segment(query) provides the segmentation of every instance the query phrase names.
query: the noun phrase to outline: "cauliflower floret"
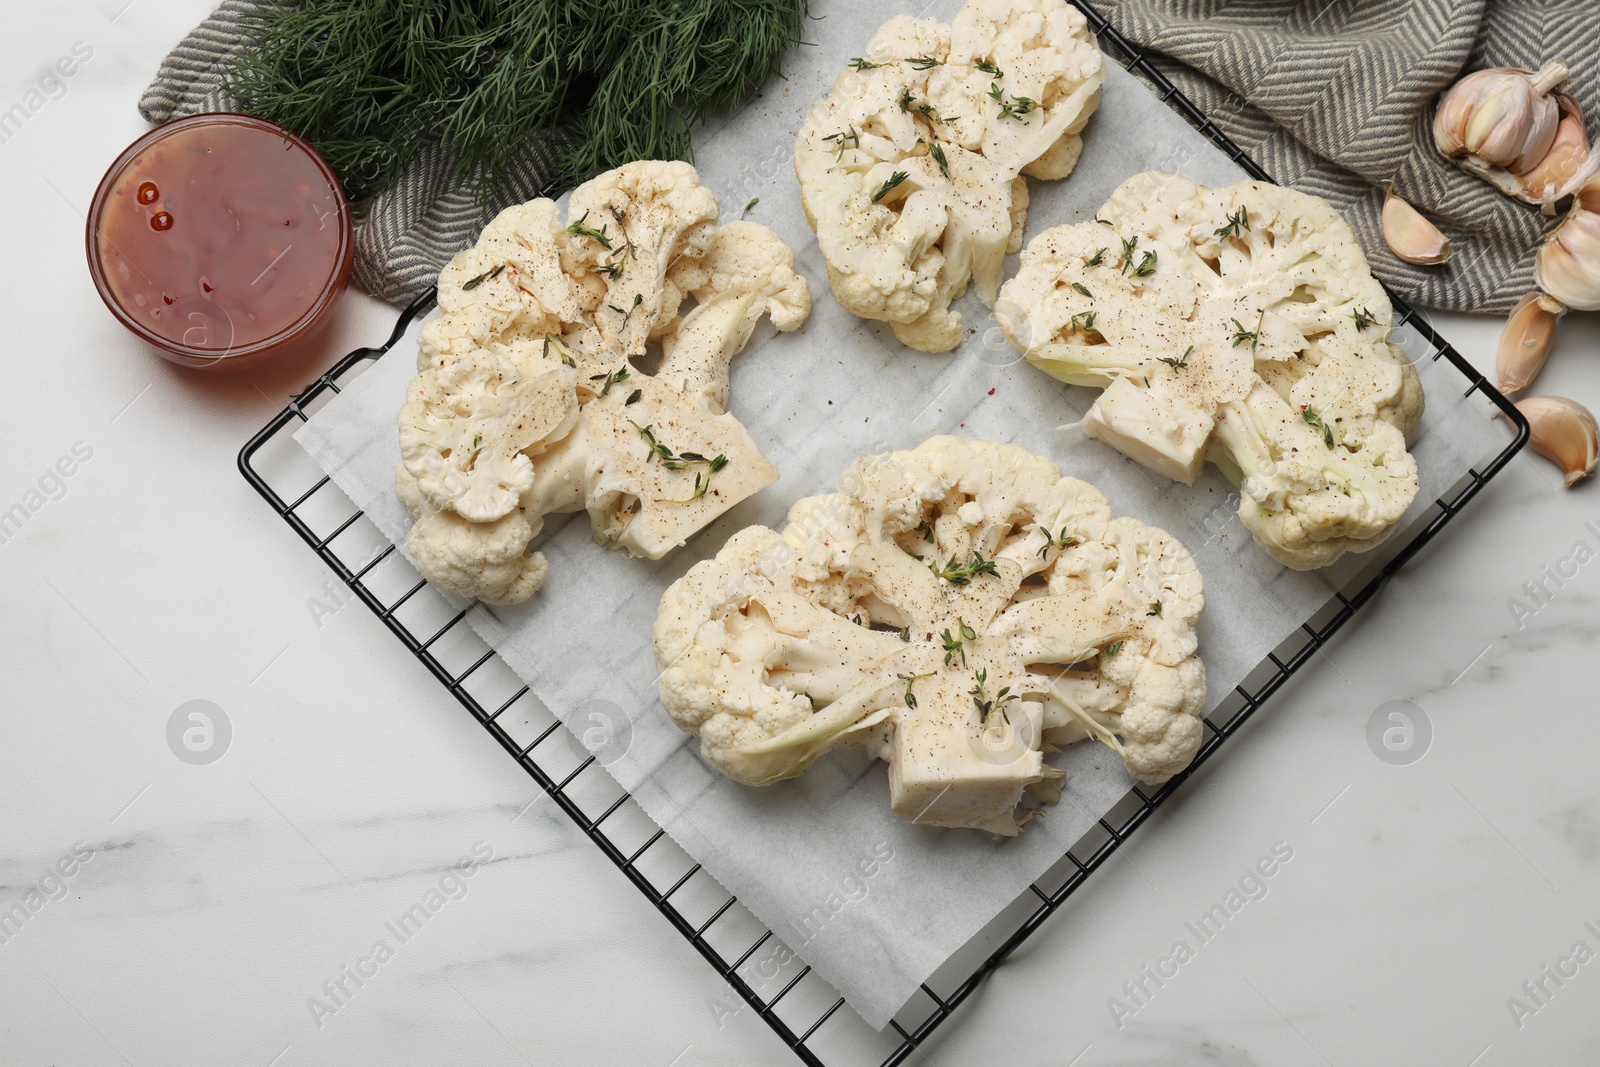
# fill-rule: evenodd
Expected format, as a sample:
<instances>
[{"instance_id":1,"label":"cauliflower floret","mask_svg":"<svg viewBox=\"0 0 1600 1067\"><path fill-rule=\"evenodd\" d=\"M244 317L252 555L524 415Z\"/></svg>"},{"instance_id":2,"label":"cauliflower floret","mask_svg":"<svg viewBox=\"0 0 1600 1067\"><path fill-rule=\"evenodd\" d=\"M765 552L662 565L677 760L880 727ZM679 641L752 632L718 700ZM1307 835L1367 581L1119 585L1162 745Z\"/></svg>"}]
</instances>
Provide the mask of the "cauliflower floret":
<instances>
[{"instance_id":1,"label":"cauliflower floret","mask_svg":"<svg viewBox=\"0 0 1600 1067\"><path fill-rule=\"evenodd\" d=\"M975 279L984 303L993 303L1007 249L1020 244L1027 203L1025 173L1045 180L1066 177L1082 149L1079 133L1098 105L1103 62L1083 14L1062 0L968 0L951 24L899 16L885 23L868 43L865 57L837 79L829 96L812 107L796 141L795 165L808 220L816 231L835 297L860 317L890 322L901 342L922 351L949 351L961 342L961 320L948 306Z\"/></svg>"},{"instance_id":2,"label":"cauliflower floret","mask_svg":"<svg viewBox=\"0 0 1600 1067\"><path fill-rule=\"evenodd\" d=\"M892 809L910 822L1017 833L1017 808L1026 790L1047 798L1061 772L1043 763L1043 744L1095 736L1122 753L1130 774L1160 782L1185 767L1196 751L1205 686L1193 625L1204 605L1199 570L1176 539L1127 517L1113 519L1104 496L1043 458L1008 444L936 436L914 450L861 458L841 478L839 492L798 500L782 533L754 526L735 534L716 558L699 563L665 593L654 633L662 704L681 728L698 736L707 763L740 782L757 786L801 773L833 746L858 745L889 762Z\"/></svg>"},{"instance_id":3,"label":"cauliflower floret","mask_svg":"<svg viewBox=\"0 0 1600 1067\"><path fill-rule=\"evenodd\" d=\"M810 288L794 269L793 254L770 229L747 221L716 227L717 200L687 163L645 161L609 171L575 190L564 228L552 201L541 200L507 209L487 227L477 245L459 255L440 275L440 314L423 328L418 371L399 416L402 463L396 487L417 520L407 544L424 576L457 595L513 604L537 591L547 571L543 556L526 553L547 515L587 509L598 541L653 559L663 556L743 499L777 480L778 473L736 418L725 411L730 367L764 313L782 330L797 330L810 311ZM658 372L649 376L631 361L659 342L663 355Z\"/></svg>"},{"instance_id":4,"label":"cauliflower floret","mask_svg":"<svg viewBox=\"0 0 1600 1067\"><path fill-rule=\"evenodd\" d=\"M1038 236L1024 252L1018 274L1005 284L996 314L1006 337L1035 365L1060 381L1103 388L1081 428L1160 474L1191 484L1209 459L1241 488L1241 520L1273 558L1295 569L1311 569L1377 545L1395 529L1418 491L1417 468L1404 443L1420 422L1423 404L1420 380L1402 351L1388 341L1392 310L1347 224L1324 200L1256 181L1210 190L1176 175L1148 171L1124 181L1102 208L1097 221L1058 227Z\"/></svg>"}]
</instances>

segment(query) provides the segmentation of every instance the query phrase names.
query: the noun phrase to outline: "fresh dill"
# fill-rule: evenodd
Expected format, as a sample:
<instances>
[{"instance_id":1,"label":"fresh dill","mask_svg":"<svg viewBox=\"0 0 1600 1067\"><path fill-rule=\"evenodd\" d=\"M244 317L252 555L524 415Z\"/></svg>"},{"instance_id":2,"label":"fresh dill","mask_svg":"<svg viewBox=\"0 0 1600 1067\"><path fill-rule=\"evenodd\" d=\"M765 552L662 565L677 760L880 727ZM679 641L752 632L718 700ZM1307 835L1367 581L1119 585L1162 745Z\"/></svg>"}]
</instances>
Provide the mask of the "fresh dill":
<instances>
[{"instance_id":1,"label":"fresh dill","mask_svg":"<svg viewBox=\"0 0 1600 1067\"><path fill-rule=\"evenodd\" d=\"M225 63L222 82L243 111L269 119L308 139L326 159L358 206L391 186L430 144L449 144L457 188L471 188L484 208L526 199L513 193L532 147L559 142L554 182L566 187L611 167L639 159L690 159L690 129L709 111L741 102L777 71L783 51L800 40L805 18L804 0L610 0L549 0L520 4L411 0L341 0L292 4L260 4L242 18L241 46Z\"/></svg>"}]
</instances>

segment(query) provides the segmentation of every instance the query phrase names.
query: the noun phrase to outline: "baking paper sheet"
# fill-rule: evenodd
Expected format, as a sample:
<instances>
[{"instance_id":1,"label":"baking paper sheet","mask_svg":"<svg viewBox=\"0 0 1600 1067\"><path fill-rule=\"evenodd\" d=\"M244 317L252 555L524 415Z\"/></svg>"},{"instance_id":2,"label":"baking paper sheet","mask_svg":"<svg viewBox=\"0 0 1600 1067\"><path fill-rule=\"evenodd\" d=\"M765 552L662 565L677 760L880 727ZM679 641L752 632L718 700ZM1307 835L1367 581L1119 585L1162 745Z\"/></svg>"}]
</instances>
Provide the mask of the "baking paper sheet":
<instances>
[{"instance_id":1,"label":"baking paper sheet","mask_svg":"<svg viewBox=\"0 0 1600 1067\"><path fill-rule=\"evenodd\" d=\"M1209 675L1209 710L1331 597L1328 577L1284 570L1256 547L1238 521L1232 489L1211 470L1192 488L1157 478L1107 447L1056 427L1077 420L1096 394L1056 383L1018 357L972 292L959 303L969 333L955 354L923 355L900 347L887 327L854 318L832 300L821 255L800 208L790 146L806 110L888 15L903 12L950 19L960 2L864 5L814 0L806 34L817 45L793 50L760 99L698 133L695 159L705 184L720 193L725 221L759 198L747 217L773 227L794 250L815 295L815 311L800 332L781 336L766 327L735 364L731 405L783 476L661 563L630 559L593 544L584 515L557 526L542 544L551 572L543 591L523 606L473 610L472 624L556 715L568 723L598 700L627 710L632 743L607 769L685 850L880 1030L932 972L1050 867L1131 785L1114 753L1086 742L1051 760L1068 771L1063 799L1015 839L904 824L889 811L886 767L848 756L824 758L806 777L763 789L744 788L708 771L657 702L650 634L665 587L746 524L779 526L797 498L830 490L853 456L914 446L938 432L1014 442L1054 459L1067 473L1099 486L1115 510L1174 532L1196 556L1207 587L1199 644ZM1088 219L1123 178L1154 166L1215 186L1240 179L1238 168L1108 57L1104 101L1089 126L1081 164L1066 182L1034 183L1026 236L1063 222ZM389 538L401 544L411 521L394 496L395 417L414 369L414 348L407 342L359 377L300 429L297 439ZM1422 477L1417 513L1506 439L1461 393L1465 381L1446 364L1423 361L1428 410L1415 451Z\"/></svg>"}]
</instances>

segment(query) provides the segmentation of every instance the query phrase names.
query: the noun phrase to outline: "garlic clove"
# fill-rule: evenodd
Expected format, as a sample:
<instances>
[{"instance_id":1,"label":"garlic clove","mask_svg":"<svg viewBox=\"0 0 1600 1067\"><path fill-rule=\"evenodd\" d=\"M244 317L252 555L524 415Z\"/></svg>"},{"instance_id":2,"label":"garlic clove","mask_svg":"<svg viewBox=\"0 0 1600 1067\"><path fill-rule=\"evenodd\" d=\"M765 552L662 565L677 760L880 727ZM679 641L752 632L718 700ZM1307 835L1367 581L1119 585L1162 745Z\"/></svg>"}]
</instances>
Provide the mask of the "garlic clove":
<instances>
[{"instance_id":1,"label":"garlic clove","mask_svg":"<svg viewBox=\"0 0 1600 1067\"><path fill-rule=\"evenodd\" d=\"M1413 264L1428 265L1442 263L1452 255L1452 248L1449 240L1441 231L1407 202L1394 194L1392 188L1386 195L1381 217L1381 229L1387 245L1399 258Z\"/></svg>"},{"instance_id":2,"label":"garlic clove","mask_svg":"<svg viewBox=\"0 0 1600 1067\"><path fill-rule=\"evenodd\" d=\"M1539 454L1551 460L1563 469L1568 488L1592 473L1600 456L1600 436L1594 416L1584 406L1565 398L1554 396L1528 397L1516 405L1528 420L1530 427L1529 445Z\"/></svg>"},{"instance_id":3,"label":"garlic clove","mask_svg":"<svg viewBox=\"0 0 1600 1067\"><path fill-rule=\"evenodd\" d=\"M1497 377L1500 391L1509 396L1526 390L1542 368L1548 356L1558 321L1566 309L1562 304L1546 294L1534 292L1523 297L1511 314L1501 334L1497 355Z\"/></svg>"},{"instance_id":4,"label":"garlic clove","mask_svg":"<svg viewBox=\"0 0 1600 1067\"><path fill-rule=\"evenodd\" d=\"M1580 202L1545 240L1536 256L1536 277L1540 288L1570 308L1581 310L1600 310L1600 213L1585 209Z\"/></svg>"},{"instance_id":5,"label":"garlic clove","mask_svg":"<svg viewBox=\"0 0 1600 1067\"><path fill-rule=\"evenodd\" d=\"M1600 155L1591 151L1581 110L1572 98L1561 95L1557 98L1563 113L1553 142L1545 156L1519 179L1517 191L1513 194L1527 202L1540 205L1546 215L1554 215L1554 204L1574 192L1600 169Z\"/></svg>"}]
</instances>

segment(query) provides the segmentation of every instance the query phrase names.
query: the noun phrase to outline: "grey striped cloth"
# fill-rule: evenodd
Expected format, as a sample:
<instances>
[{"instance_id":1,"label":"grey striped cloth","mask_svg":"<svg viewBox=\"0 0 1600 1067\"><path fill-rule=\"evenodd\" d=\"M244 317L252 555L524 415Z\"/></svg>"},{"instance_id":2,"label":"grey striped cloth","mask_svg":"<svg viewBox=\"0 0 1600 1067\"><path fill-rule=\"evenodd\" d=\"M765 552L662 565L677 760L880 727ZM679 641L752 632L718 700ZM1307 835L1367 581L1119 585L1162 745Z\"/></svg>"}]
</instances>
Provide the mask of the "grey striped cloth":
<instances>
[{"instance_id":1,"label":"grey striped cloth","mask_svg":"<svg viewBox=\"0 0 1600 1067\"><path fill-rule=\"evenodd\" d=\"M1461 311L1504 312L1534 286L1533 260L1539 243L1554 221L1444 161L1433 148L1431 128L1436 94L1463 75L1487 67L1537 68L1550 59L1562 58L1573 71L1565 90L1577 97L1591 123L1600 110L1600 4L1593 0L1096 0L1095 4L1124 36L1145 48L1152 62L1279 182L1328 199L1349 219L1363 240L1376 273L1412 304ZM1412 266L1394 257L1382 240L1378 216L1389 186L1424 212L1452 239L1456 254L1443 266Z\"/></svg>"},{"instance_id":2,"label":"grey striped cloth","mask_svg":"<svg viewBox=\"0 0 1600 1067\"><path fill-rule=\"evenodd\" d=\"M481 208L471 187L455 181L447 151L434 141L408 165L396 183L366 206L356 217L353 277L361 289L402 307L434 284L440 269L460 250L469 246L500 207L532 199L547 190L556 166L551 144L536 144L523 158L498 204ZM153 124L199 112L237 110L237 102L222 88L222 70L241 36L241 17L264 6L254 0L226 0L168 54L138 104L142 115Z\"/></svg>"},{"instance_id":3,"label":"grey striped cloth","mask_svg":"<svg viewBox=\"0 0 1600 1067\"><path fill-rule=\"evenodd\" d=\"M1430 128L1436 94L1465 72L1492 66L1538 67L1549 58L1563 58L1574 71L1568 87L1591 117L1600 110L1600 2L1579 0L1094 0L1120 31L1148 50L1154 63L1280 182L1327 198L1349 218L1363 239L1377 273L1413 304L1456 310L1502 312L1533 287L1533 252L1552 221L1443 161L1432 148ZM372 203L357 223L355 277L361 288L401 305L432 284L440 268L493 216L451 178L447 153L436 144L415 160L395 186ZM234 106L221 85L221 68L240 35L240 16L258 7L256 0L227 0L172 51L139 104L149 122ZM1384 191L1389 186L1433 218L1453 240L1457 254L1443 267L1415 267L1398 260L1383 244L1378 222ZM553 170L551 145L531 150L504 202L528 200L544 189Z\"/></svg>"}]
</instances>

